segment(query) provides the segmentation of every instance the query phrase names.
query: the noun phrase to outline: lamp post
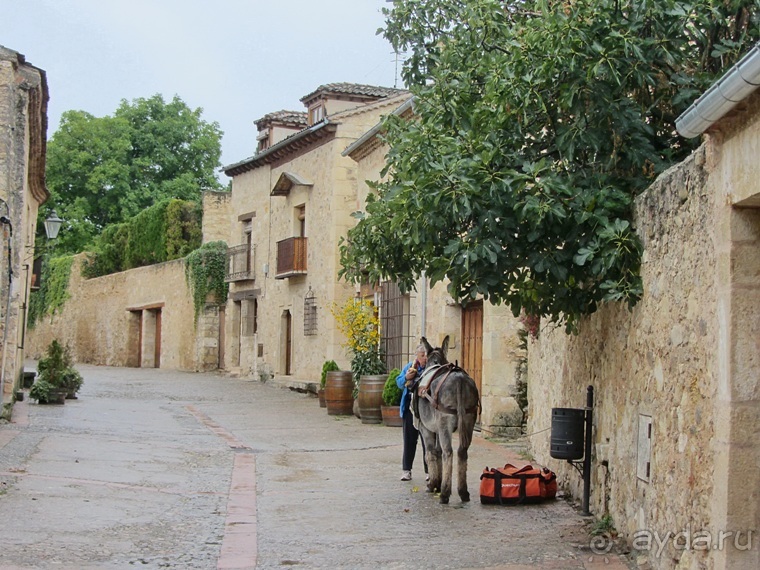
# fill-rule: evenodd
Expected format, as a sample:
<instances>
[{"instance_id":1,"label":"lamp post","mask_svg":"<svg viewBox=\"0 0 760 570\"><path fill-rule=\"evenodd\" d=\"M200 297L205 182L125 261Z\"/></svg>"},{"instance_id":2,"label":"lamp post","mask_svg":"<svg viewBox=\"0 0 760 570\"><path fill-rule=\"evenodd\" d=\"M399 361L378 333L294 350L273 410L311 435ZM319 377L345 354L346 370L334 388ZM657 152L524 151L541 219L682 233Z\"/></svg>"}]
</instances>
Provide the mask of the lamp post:
<instances>
[{"instance_id":1,"label":"lamp post","mask_svg":"<svg viewBox=\"0 0 760 570\"><path fill-rule=\"evenodd\" d=\"M47 237L50 241L56 239L63 221L63 220L59 218L55 210L51 210L50 214L48 216L44 222L44 226Z\"/></svg>"}]
</instances>

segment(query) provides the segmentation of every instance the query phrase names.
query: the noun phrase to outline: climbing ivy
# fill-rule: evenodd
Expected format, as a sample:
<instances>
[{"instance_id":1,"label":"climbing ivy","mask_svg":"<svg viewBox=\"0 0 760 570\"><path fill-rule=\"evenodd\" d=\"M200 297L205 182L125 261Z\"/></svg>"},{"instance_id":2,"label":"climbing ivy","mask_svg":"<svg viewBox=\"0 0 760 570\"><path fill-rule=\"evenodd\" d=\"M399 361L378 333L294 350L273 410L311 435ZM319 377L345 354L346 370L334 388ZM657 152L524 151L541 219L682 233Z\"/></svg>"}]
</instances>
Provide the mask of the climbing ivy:
<instances>
[{"instance_id":1,"label":"climbing ivy","mask_svg":"<svg viewBox=\"0 0 760 570\"><path fill-rule=\"evenodd\" d=\"M126 222L108 226L96 240L83 266L83 276L90 278L184 257L200 245L202 235L201 222L201 207L194 202L172 199L162 201L151 207L146 209Z\"/></svg>"},{"instance_id":2,"label":"climbing ivy","mask_svg":"<svg viewBox=\"0 0 760 570\"><path fill-rule=\"evenodd\" d=\"M193 298L195 323L201 310L205 305L207 297L210 293L214 294L217 304L221 305L226 302L228 293L228 283L225 282L227 245L224 241L215 241L204 244L185 257L185 276Z\"/></svg>"},{"instance_id":3,"label":"climbing ivy","mask_svg":"<svg viewBox=\"0 0 760 570\"><path fill-rule=\"evenodd\" d=\"M43 317L48 314L52 315L62 308L69 296L68 287L74 256L63 256L43 260L42 267L40 289L31 293L28 318L29 328L33 328L36 323Z\"/></svg>"}]
</instances>

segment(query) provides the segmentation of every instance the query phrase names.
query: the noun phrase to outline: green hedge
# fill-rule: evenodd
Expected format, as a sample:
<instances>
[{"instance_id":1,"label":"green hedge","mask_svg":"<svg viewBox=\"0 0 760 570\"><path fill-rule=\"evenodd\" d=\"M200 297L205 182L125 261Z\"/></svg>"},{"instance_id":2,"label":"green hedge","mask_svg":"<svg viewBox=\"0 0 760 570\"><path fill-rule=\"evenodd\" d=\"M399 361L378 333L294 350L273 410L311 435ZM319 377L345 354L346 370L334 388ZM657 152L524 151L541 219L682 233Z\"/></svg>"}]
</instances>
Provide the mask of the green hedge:
<instances>
[{"instance_id":1,"label":"green hedge","mask_svg":"<svg viewBox=\"0 0 760 570\"><path fill-rule=\"evenodd\" d=\"M184 257L201 245L202 233L201 219L202 213L201 206L194 202L171 199L157 203L126 222L107 226L95 242L83 265L82 273L85 277L90 278L163 262Z\"/></svg>"},{"instance_id":2,"label":"green hedge","mask_svg":"<svg viewBox=\"0 0 760 570\"><path fill-rule=\"evenodd\" d=\"M185 261L185 276L193 298L195 323L201 310L205 305L208 295L213 292L216 304L223 305L227 300L229 285L225 280L227 267L227 244L223 241L207 242L186 256Z\"/></svg>"}]
</instances>

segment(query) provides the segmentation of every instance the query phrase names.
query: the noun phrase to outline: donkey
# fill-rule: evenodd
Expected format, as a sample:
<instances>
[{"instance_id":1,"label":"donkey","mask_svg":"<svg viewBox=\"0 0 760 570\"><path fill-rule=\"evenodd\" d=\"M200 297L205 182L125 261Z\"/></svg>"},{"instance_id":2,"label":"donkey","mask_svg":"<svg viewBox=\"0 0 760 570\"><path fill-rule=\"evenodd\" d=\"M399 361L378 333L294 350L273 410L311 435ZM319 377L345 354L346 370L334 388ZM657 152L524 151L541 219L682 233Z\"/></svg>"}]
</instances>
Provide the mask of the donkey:
<instances>
[{"instance_id":1,"label":"donkey","mask_svg":"<svg viewBox=\"0 0 760 570\"><path fill-rule=\"evenodd\" d=\"M440 491L440 504L448 504L451 493L453 462L452 435L455 431L459 432L457 491L463 502L470 501L470 496L466 481L468 450L471 443L474 427L480 408L479 394L474 380L461 368L448 362L446 358L449 341L447 334L440 348L433 348L424 336L420 339L427 352L427 366L416 395L417 405L418 428L425 442L426 456L430 474L428 492Z\"/></svg>"}]
</instances>

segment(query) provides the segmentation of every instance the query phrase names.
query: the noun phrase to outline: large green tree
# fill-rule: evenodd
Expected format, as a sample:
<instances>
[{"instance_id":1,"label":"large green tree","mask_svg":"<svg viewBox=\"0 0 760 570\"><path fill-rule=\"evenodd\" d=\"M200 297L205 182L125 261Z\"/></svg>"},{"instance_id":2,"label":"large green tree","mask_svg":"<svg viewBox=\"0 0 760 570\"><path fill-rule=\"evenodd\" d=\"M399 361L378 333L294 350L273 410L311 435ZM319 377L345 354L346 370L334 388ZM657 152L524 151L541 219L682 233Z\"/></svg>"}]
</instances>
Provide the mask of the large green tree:
<instances>
[{"instance_id":1,"label":"large green tree","mask_svg":"<svg viewBox=\"0 0 760 570\"><path fill-rule=\"evenodd\" d=\"M396 0L387 12L385 35L398 50L408 52L402 75L415 97L413 118L392 116L387 119L387 180L379 184L341 247L342 276L352 280L391 278L410 290L424 270L433 283L449 278L451 295L463 302L481 296L495 303L508 303L516 315L522 311L565 325L567 331L576 330L579 318L596 310L601 301L622 300L633 306L643 292L639 274L641 246L632 226L632 199L669 165L685 157L693 146L677 136L673 123L686 106L759 37L760 1L588 0L563 1L437 0Z\"/></svg>"},{"instance_id":2,"label":"large green tree","mask_svg":"<svg viewBox=\"0 0 760 570\"><path fill-rule=\"evenodd\" d=\"M172 198L199 201L202 190L222 188L214 173L220 164L222 133L217 123L202 120L202 109L191 109L177 96L167 103L160 94L130 101L123 100L112 116L96 117L84 111L68 111L63 114L60 125L49 141L47 155L47 184L52 197L39 214L43 219L53 208L66 222L55 245L58 252L81 252L109 224L123 222L159 201Z\"/></svg>"}]
</instances>

